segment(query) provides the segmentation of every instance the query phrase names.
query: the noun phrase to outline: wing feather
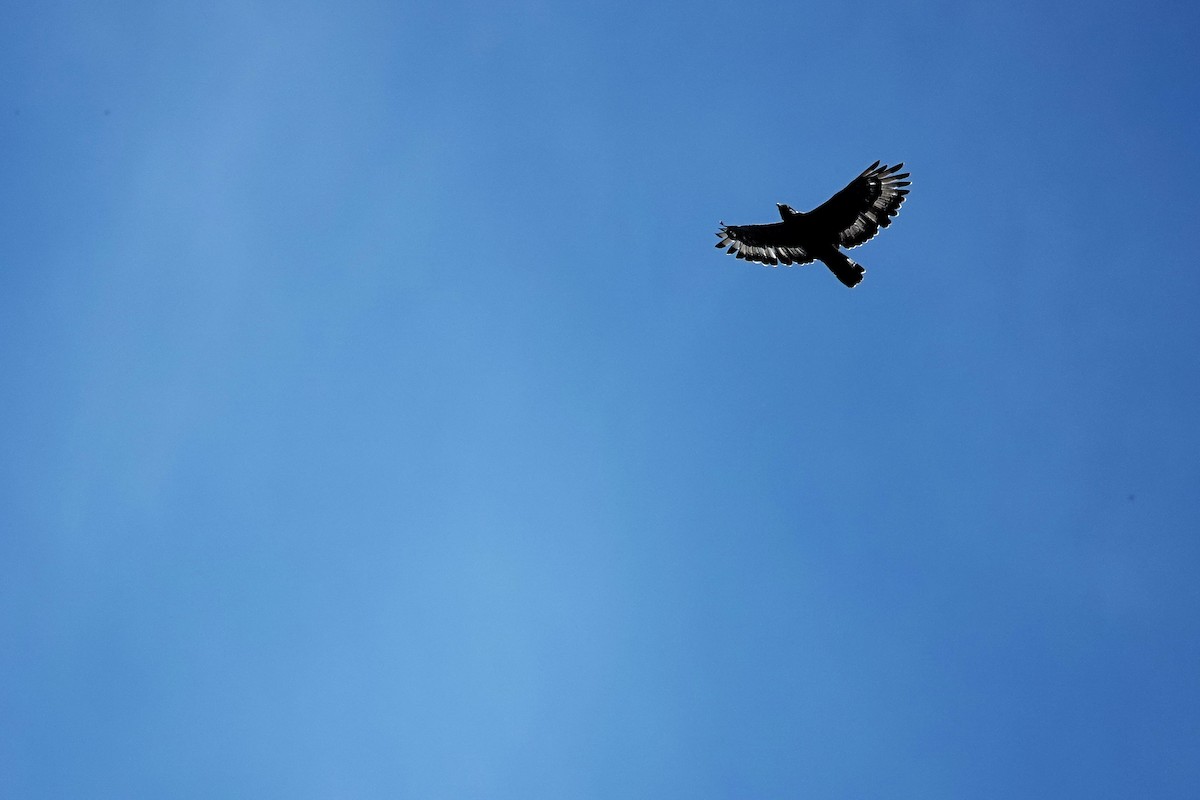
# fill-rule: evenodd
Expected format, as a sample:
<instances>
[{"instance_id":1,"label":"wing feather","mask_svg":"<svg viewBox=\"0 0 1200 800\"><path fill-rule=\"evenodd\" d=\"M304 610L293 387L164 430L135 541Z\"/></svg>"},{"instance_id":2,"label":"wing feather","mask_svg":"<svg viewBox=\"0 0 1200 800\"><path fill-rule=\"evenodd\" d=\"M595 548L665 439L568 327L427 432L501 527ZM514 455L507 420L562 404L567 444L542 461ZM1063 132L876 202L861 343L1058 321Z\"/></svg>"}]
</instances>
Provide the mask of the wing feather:
<instances>
[{"instance_id":1,"label":"wing feather","mask_svg":"<svg viewBox=\"0 0 1200 800\"><path fill-rule=\"evenodd\" d=\"M851 248L862 244L874 237L880 229L888 227L904 201L911 181L906 180L911 174L898 172L903 168L903 162L890 167L877 161L827 201L806 215L807 221L815 228L828 234L829 239L842 247Z\"/></svg>"},{"instance_id":2,"label":"wing feather","mask_svg":"<svg viewBox=\"0 0 1200 800\"><path fill-rule=\"evenodd\" d=\"M781 263L788 266L811 263L814 259L797 242L791 241L794 235L789 232L782 223L736 226L723 226L716 234L722 238L717 246L724 246L728 243L728 253L735 254L737 258L749 260L776 267Z\"/></svg>"}]
</instances>

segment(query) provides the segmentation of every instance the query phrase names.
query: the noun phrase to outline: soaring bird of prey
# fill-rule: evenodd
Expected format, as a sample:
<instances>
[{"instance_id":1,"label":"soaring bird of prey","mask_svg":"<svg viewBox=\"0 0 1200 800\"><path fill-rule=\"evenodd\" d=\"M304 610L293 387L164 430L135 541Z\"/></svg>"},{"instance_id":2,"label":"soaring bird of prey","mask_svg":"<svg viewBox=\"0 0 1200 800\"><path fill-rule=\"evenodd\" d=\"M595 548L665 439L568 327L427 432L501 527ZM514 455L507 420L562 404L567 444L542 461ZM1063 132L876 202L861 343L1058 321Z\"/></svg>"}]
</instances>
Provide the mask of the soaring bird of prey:
<instances>
[{"instance_id":1,"label":"soaring bird of prey","mask_svg":"<svg viewBox=\"0 0 1200 800\"><path fill-rule=\"evenodd\" d=\"M870 240L896 216L909 190L909 173L902 173L903 162L891 167L877 161L824 203L807 213L797 211L785 204L776 204L783 221L770 224L744 225L725 225L722 221L717 245L737 257L770 265L804 265L820 259L845 286L853 288L863 279L865 269L845 255L839 248L854 248Z\"/></svg>"}]
</instances>

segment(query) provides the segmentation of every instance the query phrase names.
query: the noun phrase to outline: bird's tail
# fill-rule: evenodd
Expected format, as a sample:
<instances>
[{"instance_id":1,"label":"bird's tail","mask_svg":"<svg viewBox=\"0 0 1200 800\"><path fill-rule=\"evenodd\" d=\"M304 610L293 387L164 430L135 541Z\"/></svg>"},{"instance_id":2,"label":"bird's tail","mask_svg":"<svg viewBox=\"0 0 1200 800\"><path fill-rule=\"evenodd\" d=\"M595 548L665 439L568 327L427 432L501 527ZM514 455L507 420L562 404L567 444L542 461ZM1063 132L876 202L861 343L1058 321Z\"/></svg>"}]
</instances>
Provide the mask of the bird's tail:
<instances>
[{"instance_id":1,"label":"bird's tail","mask_svg":"<svg viewBox=\"0 0 1200 800\"><path fill-rule=\"evenodd\" d=\"M834 254L821 258L822 261L844 285L850 288L857 286L863 279L866 270L840 251L835 250Z\"/></svg>"}]
</instances>

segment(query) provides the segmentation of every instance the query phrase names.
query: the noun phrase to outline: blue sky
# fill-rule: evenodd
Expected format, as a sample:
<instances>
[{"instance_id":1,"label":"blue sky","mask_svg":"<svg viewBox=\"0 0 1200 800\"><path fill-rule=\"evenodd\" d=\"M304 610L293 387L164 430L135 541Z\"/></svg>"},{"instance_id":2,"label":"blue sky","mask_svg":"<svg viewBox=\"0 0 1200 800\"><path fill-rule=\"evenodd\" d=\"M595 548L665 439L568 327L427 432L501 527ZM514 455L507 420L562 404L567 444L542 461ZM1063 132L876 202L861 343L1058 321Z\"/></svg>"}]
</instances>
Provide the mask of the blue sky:
<instances>
[{"instance_id":1,"label":"blue sky","mask_svg":"<svg viewBox=\"0 0 1200 800\"><path fill-rule=\"evenodd\" d=\"M575 4L544 3L45 3L0 11L0 431L0 793L6 797L821 798L1179 798L1200 792L1200 451L1195 228L1200 202L1189 181L1198 130L1199 14L1187 3ZM770 270L713 249L715 224L772 221L777 201L811 209L876 159L908 162L914 189L894 227L852 255L869 270L862 286L847 291L822 266Z\"/></svg>"}]
</instances>

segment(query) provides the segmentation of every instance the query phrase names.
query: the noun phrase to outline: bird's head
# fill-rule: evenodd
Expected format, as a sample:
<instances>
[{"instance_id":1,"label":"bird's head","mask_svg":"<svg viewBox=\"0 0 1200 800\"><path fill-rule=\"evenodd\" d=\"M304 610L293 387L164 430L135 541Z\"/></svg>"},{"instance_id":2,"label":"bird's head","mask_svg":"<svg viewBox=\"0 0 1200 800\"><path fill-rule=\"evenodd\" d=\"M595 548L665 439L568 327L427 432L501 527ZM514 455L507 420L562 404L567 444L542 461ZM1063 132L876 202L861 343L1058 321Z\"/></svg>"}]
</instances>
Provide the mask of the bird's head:
<instances>
[{"instance_id":1,"label":"bird's head","mask_svg":"<svg viewBox=\"0 0 1200 800\"><path fill-rule=\"evenodd\" d=\"M798 212L788 205L781 203L777 203L777 208L782 219L785 220L798 215Z\"/></svg>"}]
</instances>

